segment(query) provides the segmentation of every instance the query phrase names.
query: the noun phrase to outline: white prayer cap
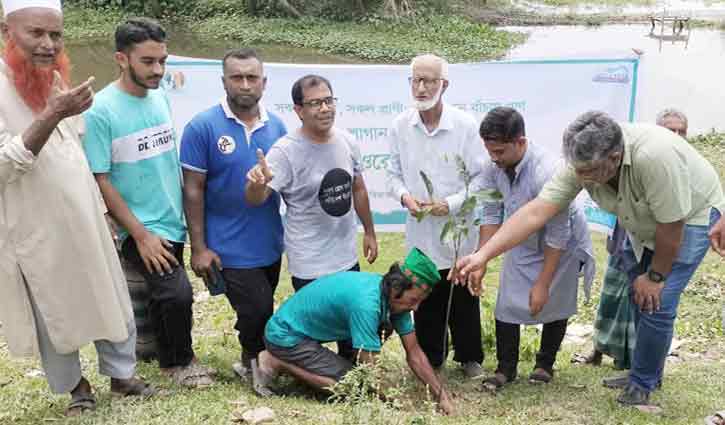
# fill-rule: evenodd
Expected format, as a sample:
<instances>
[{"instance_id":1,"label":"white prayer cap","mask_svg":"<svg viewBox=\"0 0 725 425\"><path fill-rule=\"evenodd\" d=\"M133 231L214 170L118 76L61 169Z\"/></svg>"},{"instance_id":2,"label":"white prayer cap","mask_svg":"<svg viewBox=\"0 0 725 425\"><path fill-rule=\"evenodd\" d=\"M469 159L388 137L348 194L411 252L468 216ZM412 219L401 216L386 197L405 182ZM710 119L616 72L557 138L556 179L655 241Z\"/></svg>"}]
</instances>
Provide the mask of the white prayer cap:
<instances>
[{"instance_id":1,"label":"white prayer cap","mask_svg":"<svg viewBox=\"0 0 725 425\"><path fill-rule=\"evenodd\" d=\"M31 8L49 8L60 12L62 11L61 4L61 0L2 0L1 2L5 18L11 13L22 9Z\"/></svg>"}]
</instances>

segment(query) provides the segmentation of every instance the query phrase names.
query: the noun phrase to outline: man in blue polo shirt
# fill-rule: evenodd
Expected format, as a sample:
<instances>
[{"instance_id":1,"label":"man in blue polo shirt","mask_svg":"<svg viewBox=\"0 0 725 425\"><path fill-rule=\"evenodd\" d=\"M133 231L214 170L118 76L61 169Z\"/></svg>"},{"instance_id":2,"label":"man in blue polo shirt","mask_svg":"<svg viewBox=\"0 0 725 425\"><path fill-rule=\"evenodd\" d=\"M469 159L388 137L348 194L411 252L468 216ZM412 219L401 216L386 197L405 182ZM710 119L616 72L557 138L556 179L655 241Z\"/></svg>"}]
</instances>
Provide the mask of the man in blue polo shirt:
<instances>
[{"instance_id":1,"label":"man in blue polo shirt","mask_svg":"<svg viewBox=\"0 0 725 425\"><path fill-rule=\"evenodd\" d=\"M279 212L280 202L279 195L271 196L259 207L247 205L244 194L247 171L257 163L256 150L261 149L265 154L277 140L286 134L285 126L277 116L268 113L260 102L266 83L262 62L253 49L242 49L228 52L222 60L223 74L222 81L227 95L220 103L197 115L185 127L181 143L181 158L184 180L184 205L191 241L191 267L211 288L221 282L215 282L217 275L222 277L226 287L226 295L237 316L236 328L242 349L241 363L236 363L233 368L241 377L250 371L251 362L264 347L262 336L265 324L273 312L274 292L278 283L283 245L283 230Z\"/></svg>"},{"instance_id":2,"label":"man in blue polo shirt","mask_svg":"<svg viewBox=\"0 0 725 425\"><path fill-rule=\"evenodd\" d=\"M444 413L451 414L454 409L448 395L418 343L410 312L416 310L440 279L436 265L420 250L413 247L403 265L393 264L384 276L375 273L357 272L340 272L322 277L303 287L282 305L268 322L265 332L266 350L259 354L259 367L254 369L254 389L259 395L268 396L272 394L268 386L277 373L285 372L318 389L327 389L354 367L352 362L321 345L326 342L350 340L360 362L372 362L381 349L383 340L395 330L400 337L406 353L407 363L414 373L430 390Z\"/></svg>"}]
</instances>

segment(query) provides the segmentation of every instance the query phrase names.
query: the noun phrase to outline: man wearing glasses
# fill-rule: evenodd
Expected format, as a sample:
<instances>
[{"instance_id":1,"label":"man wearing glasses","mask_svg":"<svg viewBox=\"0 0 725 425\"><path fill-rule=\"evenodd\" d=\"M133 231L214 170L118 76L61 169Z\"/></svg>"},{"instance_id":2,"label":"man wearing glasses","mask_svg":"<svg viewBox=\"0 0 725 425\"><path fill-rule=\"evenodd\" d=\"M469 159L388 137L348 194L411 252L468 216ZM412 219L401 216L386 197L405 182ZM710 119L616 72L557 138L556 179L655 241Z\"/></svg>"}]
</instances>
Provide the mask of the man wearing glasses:
<instances>
[{"instance_id":1,"label":"man wearing glasses","mask_svg":"<svg viewBox=\"0 0 725 425\"><path fill-rule=\"evenodd\" d=\"M433 55L422 55L413 59L411 66L410 88L414 107L405 111L394 120L390 139L391 159L388 171L388 189L390 194L410 212L406 222L406 245L408 249L416 246L428 254L437 267L443 279L433 289L431 294L414 314L417 335L422 348L434 368L440 369L446 361L448 344L443 341L449 325L455 352L455 360L462 365L464 374L471 378L481 375L482 352L479 298L458 287L454 288L450 316L446 324L446 313L451 286L446 277L454 261L453 249L440 241L441 231L451 214L456 214L463 205L465 186L457 165L456 156L462 158L473 179L471 191L481 187L482 172L487 156L479 139L477 124L469 114L441 101L448 86L448 65L444 59ZM479 233L471 228L461 248L462 256L476 250ZM433 200L429 196L420 172L429 176L433 187ZM420 221L414 216L424 209L431 213Z\"/></svg>"},{"instance_id":2,"label":"man wearing glasses","mask_svg":"<svg viewBox=\"0 0 725 425\"><path fill-rule=\"evenodd\" d=\"M257 150L258 164L247 174L246 199L252 205L262 204L274 191L281 195L287 207L284 225L284 242L293 286L296 291L319 277L342 271L359 271L356 243L357 225L352 211L353 207L364 228L363 250L368 263L374 263L378 249L367 190L363 178L361 156L352 136L344 130L334 127L336 103L330 82L322 76L307 75L295 82L292 88L294 109L302 123L301 127L280 139L268 152L266 158L261 151ZM349 359L355 356L350 341L338 343L340 355Z\"/></svg>"},{"instance_id":3,"label":"man wearing glasses","mask_svg":"<svg viewBox=\"0 0 725 425\"><path fill-rule=\"evenodd\" d=\"M619 222L628 234L623 253L623 261L630 285L630 292L635 308L636 340L629 377L621 382L623 389L617 401L624 405L649 405L649 396L662 378L681 294L704 258L710 244L708 232L717 222L722 223L721 214L725 209L725 199L718 176L712 165L690 145L670 131L659 126L644 124L617 123L603 112L591 111L579 116L564 132L563 149L567 164L544 187L538 196L513 214L477 253L459 260L454 280L464 282L474 289L479 287L489 261L525 240L571 203L581 190L585 190L604 209L617 214ZM717 240L713 240L713 247L718 248Z\"/></svg>"}]
</instances>

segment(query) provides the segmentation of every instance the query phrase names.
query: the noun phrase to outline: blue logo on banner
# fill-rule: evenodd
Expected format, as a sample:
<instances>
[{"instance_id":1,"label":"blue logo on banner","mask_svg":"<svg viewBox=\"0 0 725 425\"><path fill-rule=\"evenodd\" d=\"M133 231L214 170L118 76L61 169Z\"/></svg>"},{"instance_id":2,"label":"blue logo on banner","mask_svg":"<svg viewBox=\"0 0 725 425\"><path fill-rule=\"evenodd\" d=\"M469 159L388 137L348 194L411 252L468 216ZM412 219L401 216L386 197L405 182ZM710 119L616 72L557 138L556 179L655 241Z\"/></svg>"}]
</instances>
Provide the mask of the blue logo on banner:
<instances>
[{"instance_id":1,"label":"blue logo on banner","mask_svg":"<svg viewBox=\"0 0 725 425\"><path fill-rule=\"evenodd\" d=\"M612 67L608 68L604 71L597 74L593 77L592 81L596 82L611 83L629 83L630 79L629 75L629 71L626 66L621 66Z\"/></svg>"}]
</instances>

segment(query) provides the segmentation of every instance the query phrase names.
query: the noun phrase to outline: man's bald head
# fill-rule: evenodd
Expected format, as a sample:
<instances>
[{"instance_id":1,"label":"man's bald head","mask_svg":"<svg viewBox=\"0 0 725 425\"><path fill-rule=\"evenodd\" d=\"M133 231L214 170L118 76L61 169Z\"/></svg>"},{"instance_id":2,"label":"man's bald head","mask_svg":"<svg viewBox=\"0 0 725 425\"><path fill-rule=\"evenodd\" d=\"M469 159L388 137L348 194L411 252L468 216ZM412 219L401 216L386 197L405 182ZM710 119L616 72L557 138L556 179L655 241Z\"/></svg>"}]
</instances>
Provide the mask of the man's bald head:
<instances>
[{"instance_id":1,"label":"man's bald head","mask_svg":"<svg viewBox=\"0 0 725 425\"><path fill-rule=\"evenodd\" d=\"M436 55L432 54L423 54L415 57L411 62L411 71L414 73L417 67L435 68L437 74L437 78L448 80L448 62L444 59Z\"/></svg>"}]
</instances>

